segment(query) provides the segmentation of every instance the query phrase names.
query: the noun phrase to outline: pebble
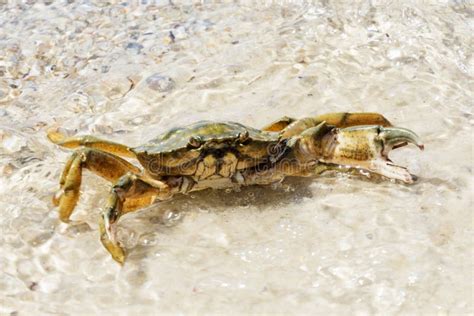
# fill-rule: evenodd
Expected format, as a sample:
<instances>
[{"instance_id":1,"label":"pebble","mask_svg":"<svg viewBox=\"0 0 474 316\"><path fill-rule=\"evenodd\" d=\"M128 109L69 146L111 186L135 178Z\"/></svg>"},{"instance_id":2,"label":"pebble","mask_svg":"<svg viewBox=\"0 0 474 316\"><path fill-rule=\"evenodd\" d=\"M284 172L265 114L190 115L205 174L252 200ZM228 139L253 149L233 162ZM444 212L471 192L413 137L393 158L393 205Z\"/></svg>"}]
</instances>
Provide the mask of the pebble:
<instances>
[{"instance_id":1,"label":"pebble","mask_svg":"<svg viewBox=\"0 0 474 316\"><path fill-rule=\"evenodd\" d=\"M138 43L129 43L126 45L126 49L131 51L135 53L135 54L139 54L144 47L144 46Z\"/></svg>"},{"instance_id":2,"label":"pebble","mask_svg":"<svg viewBox=\"0 0 474 316\"><path fill-rule=\"evenodd\" d=\"M25 138L10 134L11 133L3 133L0 131L1 148L3 148L6 152L10 153L14 153L20 151L23 147L27 145L26 139Z\"/></svg>"},{"instance_id":3,"label":"pebble","mask_svg":"<svg viewBox=\"0 0 474 316\"><path fill-rule=\"evenodd\" d=\"M168 92L174 89L175 87L175 83L173 79L169 77L161 75L157 73L152 75L146 79L146 82L149 88L155 91L162 92Z\"/></svg>"}]
</instances>

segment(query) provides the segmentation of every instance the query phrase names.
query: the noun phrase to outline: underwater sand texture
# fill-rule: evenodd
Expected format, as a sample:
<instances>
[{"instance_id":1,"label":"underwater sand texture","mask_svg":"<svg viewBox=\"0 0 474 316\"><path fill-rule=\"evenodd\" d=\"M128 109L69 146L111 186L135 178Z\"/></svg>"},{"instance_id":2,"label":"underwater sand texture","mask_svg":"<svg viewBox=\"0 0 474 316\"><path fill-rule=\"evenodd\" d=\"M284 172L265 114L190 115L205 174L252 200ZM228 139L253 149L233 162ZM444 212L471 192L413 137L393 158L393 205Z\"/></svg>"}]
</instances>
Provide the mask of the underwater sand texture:
<instances>
[{"instance_id":1,"label":"underwater sand texture","mask_svg":"<svg viewBox=\"0 0 474 316\"><path fill-rule=\"evenodd\" d=\"M309 4L280 1L203 3L89 1L0 1L0 315L136 315L169 314L194 315L284 314L288 315L341 314L394 314L456 315L473 313L473 92L473 7L462 1L384 1L383 2L313 1ZM68 134L91 134L135 146L172 127L203 119L236 121L258 128L284 115L300 117L338 111L373 111L382 113L397 125L415 130L426 144L424 153L411 146L394 151L391 158L421 177L414 186L345 175L328 175L315 179L290 179L281 185L192 193L123 217L119 226L119 238L130 253L123 268L114 262L99 242L97 221L111 185L86 171L79 204L73 216L75 225L61 224L51 200L69 153L46 140L46 129L57 128Z\"/></svg>"}]
</instances>

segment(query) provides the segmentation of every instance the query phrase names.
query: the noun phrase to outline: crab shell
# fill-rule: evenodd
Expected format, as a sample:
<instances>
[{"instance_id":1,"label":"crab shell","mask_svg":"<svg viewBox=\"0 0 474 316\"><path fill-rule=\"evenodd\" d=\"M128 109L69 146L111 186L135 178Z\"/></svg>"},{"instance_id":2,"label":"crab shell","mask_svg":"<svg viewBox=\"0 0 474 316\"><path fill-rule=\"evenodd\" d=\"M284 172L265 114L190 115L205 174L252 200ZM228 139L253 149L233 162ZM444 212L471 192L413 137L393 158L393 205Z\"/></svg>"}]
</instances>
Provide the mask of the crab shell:
<instances>
[{"instance_id":1,"label":"crab shell","mask_svg":"<svg viewBox=\"0 0 474 316\"><path fill-rule=\"evenodd\" d=\"M172 129L157 137L146 144L132 149L140 162L148 173L155 177L163 176L182 175L191 176L196 180L201 180L213 177L230 177L238 171L264 164L270 164L280 159L287 149L284 141L280 141L280 133L263 131L245 126L234 122L221 122L201 121L187 126Z\"/></svg>"}]
</instances>

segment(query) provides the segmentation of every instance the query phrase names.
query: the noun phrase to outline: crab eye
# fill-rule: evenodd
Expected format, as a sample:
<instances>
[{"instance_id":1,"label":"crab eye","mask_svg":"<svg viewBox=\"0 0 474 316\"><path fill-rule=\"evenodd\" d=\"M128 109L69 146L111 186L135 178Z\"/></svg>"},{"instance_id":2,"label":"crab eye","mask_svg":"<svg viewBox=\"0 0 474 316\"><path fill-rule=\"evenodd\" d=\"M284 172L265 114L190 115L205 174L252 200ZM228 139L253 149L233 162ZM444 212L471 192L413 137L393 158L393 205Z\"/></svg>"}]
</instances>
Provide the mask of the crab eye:
<instances>
[{"instance_id":1,"label":"crab eye","mask_svg":"<svg viewBox=\"0 0 474 316\"><path fill-rule=\"evenodd\" d=\"M193 148L199 148L201 146L202 142L202 138L199 136L191 136L188 141L188 147Z\"/></svg>"},{"instance_id":2,"label":"crab eye","mask_svg":"<svg viewBox=\"0 0 474 316\"><path fill-rule=\"evenodd\" d=\"M248 141L249 136L249 132L247 130L243 131L245 132L239 133L238 138L240 143L244 143L247 139Z\"/></svg>"}]
</instances>

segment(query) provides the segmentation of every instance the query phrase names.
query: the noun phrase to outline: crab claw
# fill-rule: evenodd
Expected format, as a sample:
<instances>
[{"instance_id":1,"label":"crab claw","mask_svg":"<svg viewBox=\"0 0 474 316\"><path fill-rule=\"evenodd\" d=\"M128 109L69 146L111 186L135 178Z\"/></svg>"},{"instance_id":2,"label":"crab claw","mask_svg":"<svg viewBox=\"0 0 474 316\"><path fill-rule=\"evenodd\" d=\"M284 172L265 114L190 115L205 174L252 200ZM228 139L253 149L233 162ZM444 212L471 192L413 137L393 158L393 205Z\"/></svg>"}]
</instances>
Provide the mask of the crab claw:
<instances>
[{"instance_id":1,"label":"crab claw","mask_svg":"<svg viewBox=\"0 0 474 316\"><path fill-rule=\"evenodd\" d=\"M415 145L421 149L419 150L424 150L424 146L421 142L418 136L412 131L408 129L395 127L379 127L379 137L383 144L383 150L382 154L387 158L390 151L397 148L402 147L411 143Z\"/></svg>"},{"instance_id":2,"label":"crab claw","mask_svg":"<svg viewBox=\"0 0 474 316\"><path fill-rule=\"evenodd\" d=\"M359 126L340 129L334 129L323 138L323 157L320 161L324 162L341 165L348 167L362 169L393 179L399 180L408 183L413 183L417 177L408 172L407 168L394 164L388 157L389 152L393 149L405 146L410 143L415 145L423 151L424 147L419 138L414 132L408 129L396 127L368 126Z\"/></svg>"}]
</instances>

